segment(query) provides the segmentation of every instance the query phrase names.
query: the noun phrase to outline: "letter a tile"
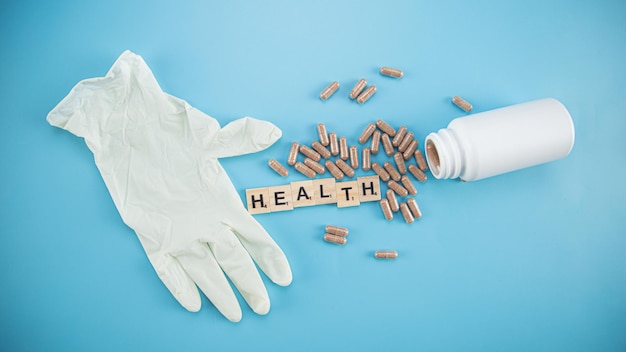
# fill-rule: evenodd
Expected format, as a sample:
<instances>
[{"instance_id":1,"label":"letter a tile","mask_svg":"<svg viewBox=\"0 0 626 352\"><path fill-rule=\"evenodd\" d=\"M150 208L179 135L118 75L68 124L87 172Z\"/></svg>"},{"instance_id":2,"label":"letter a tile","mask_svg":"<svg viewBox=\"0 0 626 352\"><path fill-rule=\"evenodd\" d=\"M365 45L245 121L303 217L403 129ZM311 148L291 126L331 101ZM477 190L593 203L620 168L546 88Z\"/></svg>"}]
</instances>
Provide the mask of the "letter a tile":
<instances>
[{"instance_id":1,"label":"letter a tile","mask_svg":"<svg viewBox=\"0 0 626 352\"><path fill-rule=\"evenodd\" d=\"M293 207L297 207L310 206L315 205L314 192L314 186L312 180L304 180L306 181L291 182L291 191L293 203Z\"/></svg>"}]
</instances>

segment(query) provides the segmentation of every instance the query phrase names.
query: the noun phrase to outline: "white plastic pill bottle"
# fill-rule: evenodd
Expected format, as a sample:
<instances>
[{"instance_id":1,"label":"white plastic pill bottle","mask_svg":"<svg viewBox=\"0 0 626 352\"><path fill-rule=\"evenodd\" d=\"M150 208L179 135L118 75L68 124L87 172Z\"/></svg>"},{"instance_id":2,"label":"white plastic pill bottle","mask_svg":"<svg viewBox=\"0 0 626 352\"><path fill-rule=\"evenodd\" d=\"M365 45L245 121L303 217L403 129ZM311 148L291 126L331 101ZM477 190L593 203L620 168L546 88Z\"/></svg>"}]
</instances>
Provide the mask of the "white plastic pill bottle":
<instances>
[{"instance_id":1,"label":"white plastic pill bottle","mask_svg":"<svg viewBox=\"0 0 626 352\"><path fill-rule=\"evenodd\" d=\"M425 142L427 161L433 176L438 179L459 178L464 181L473 181L544 163L562 158L568 155L573 147L575 133L572 119L568 111L557 99L546 98L453 119L447 127L427 136Z\"/></svg>"}]
</instances>

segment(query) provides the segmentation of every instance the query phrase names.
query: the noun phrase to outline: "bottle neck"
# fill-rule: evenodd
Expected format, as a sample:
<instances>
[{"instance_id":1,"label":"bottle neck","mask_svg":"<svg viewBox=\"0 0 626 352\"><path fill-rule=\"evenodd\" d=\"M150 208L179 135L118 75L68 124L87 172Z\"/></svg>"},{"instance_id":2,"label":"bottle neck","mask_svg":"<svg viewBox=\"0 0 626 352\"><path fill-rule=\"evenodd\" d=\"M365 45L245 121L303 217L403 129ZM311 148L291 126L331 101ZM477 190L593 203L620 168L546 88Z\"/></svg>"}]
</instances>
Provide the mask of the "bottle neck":
<instances>
[{"instance_id":1,"label":"bottle neck","mask_svg":"<svg viewBox=\"0 0 626 352\"><path fill-rule=\"evenodd\" d=\"M463 159L459 143L454 133L449 129L445 128L438 131L438 132L429 134L426 138L425 143L425 151L428 164L433 176L438 179L452 179L457 178L461 175L464 165Z\"/></svg>"}]
</instances>

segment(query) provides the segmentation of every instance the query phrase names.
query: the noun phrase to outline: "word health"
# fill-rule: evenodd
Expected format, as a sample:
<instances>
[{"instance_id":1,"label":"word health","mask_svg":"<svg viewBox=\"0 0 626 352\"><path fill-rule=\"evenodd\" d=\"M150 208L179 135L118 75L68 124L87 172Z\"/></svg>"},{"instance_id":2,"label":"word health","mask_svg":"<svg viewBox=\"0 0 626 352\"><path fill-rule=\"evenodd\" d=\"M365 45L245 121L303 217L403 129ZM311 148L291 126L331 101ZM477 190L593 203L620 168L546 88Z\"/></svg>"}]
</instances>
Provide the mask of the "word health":
<instances>
[{"instance_id":1,"label":"word health","mask_svg":"<svg viewBox=\"0 0 626 352\"><path fill-rule=\"evenodd\" d=\"M377 201L381 200L380 181L379 176L364 176L352 181L336 182L335 178L327 178L294 182L288 184L261 188L247 189L246 194L247 208L250 214L256 214L292 210L299 207L328 204L336 204L339 208L358 206L363 202Z\"/></svg>"}]
</instances>

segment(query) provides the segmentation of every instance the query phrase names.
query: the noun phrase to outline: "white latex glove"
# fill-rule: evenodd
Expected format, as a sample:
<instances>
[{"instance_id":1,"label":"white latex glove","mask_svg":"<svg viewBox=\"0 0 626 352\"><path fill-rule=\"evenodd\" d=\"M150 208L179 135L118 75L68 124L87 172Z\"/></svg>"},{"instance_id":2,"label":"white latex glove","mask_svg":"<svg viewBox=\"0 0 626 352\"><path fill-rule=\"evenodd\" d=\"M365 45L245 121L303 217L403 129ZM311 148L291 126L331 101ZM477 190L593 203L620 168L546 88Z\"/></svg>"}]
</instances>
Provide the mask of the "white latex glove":
<instances>
[{"instance_id":1,"label":"white latex glove","mask_svg":"<svg viewBox=\"0 0 626 352\"><path fill-rule=\"evenodd\" d=\"M270 308L270 301L265 287L252 259L274 283L285 286L291 284L292 274L285 255L258 222L246 211L236 190L217 159L259 151L268 147L281 137L281 131L271 123L246 117L232 122L221 128L215 119L192 107L186 102L163 92L149 68L139 55L126 51L119 57L105 77L89 79L79 82L72 90L47 116L48 122L83 138L94 155L96 163L123 221L136 232L149 259L160 278L180 304L190 311L198 311L202 305L196 284L223 315L235 322L241 319L242 313L237 299L226 277L224 271L252 309L259 314L266 314Z\"/></svg>"}]
</instances>

